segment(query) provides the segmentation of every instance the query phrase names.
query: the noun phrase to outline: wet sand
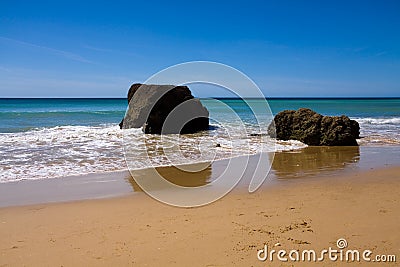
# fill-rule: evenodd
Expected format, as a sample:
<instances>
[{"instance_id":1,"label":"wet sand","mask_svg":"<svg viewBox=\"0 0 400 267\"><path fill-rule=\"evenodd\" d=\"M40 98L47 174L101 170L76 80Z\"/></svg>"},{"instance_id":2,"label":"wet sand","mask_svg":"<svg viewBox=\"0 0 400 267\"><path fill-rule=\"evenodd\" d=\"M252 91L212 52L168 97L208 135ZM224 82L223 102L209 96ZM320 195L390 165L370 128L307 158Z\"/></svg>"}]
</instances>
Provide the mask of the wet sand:
<instances>
[{"instance_id":1,"label":"wet sand","mask_svg":"<svg viewBox=\"0 0 400 267\"><path fill-rule=\"evenodd\" d=\"M400 189L400 169L396 151L390 150L367 154L357 148L310 148L301 153L289 152L276 154L269 178L257 192L251 194L247 192L248 179L244 179L235 189L222 199L200 208L177 208L160 203L143 193L133 180L121 173L120 177L132 192L120 197L69 202L40 204L0 208L0 266L169 266L309 266L309 263L271 261L259 262L256 252L267 244L270 249L300 250L309 249L320 251L329 247L337 248L336 241L340 238L346 238L349 249L373 250L372 258L375 254L397 255L397 265L400 257L400 202L398 196ZM226 162L222 161L207 168L186 186L196 186L209 183L222 171ZM176 183L187 183L178 169L163 167L162 172ZM332 262L326 259L315 266L340 266L353 264L338 261ZM361 262L355 265L361 266L377 264ZM396 263L385 263L384 266L396 266ZM250 164L254 164L256 158L252 156Z\"/></svg>"},{"instance_id":2,"label":"wet sand","mask_svg":"<svg viewBox=\"0 0 400 267\"><path fill-rule=\"evenodd\" d=\"M278 152L273 155L269 155L272 165L267 178L263 183L263 187L268 187L273 184L289 184L311 179L329 179L333 176L337 177L349 173L393 166L400 166L400 146L390 147L308 147L301 150ZM142 191L132 178L131 174L127 171L112 172L65 177L52 179L30 180L8 183L0 183L0 207L56 202L61 202L91 199L107 198L128 195ZM218 178L228 165L229 160L222 160L214 162L202 171L188 177L186 172L181 172L173 167L161 167L157 169L165 178L176 184L184 186L196 186L205 185ZM249 157L248 171L243 176L251 176L251 169L255 168L259 155ZM244 179L236 188L247 189L249 180ZM198 164L202 168L204 164Z\"/></svg>"}]
</instances>

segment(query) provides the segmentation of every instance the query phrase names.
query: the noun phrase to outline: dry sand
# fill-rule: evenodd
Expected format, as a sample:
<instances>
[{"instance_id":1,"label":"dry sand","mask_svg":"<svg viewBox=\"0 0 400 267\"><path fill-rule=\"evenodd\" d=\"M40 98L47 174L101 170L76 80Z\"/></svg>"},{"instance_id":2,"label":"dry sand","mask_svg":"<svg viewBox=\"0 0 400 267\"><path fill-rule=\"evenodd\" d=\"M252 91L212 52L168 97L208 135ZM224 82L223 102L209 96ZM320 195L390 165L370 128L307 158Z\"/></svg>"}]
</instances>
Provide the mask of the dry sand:
<instances>
[{"instance_id":1,"label":"dry sand","mask_svg":"<svg viewBox=\"0 0 400 267\"><path fill-rule=\"evenodd\" d=\"M0 266L309 266L309 263L270 261L261 262L257 260L257 251L267 244L270 249L300 250L307 249L321 250L329 247L336 248L336 239L345 238L348 243L348 249L373 250L372 258L377 254L396 254L398 263L386 263L379 266L398 266L400 259L400 206L399 197L400 187L399 166L381 169L341 173L328 179L311 178L293 182L272 184L263 187L255 193L250 194L241 189L236 189L219 201L200 208L177 208L160 203L141 193L115 198L0 208ZM326 258L323 262L315 263L315 266L352 266L353 264L338 261L333 263ZM357 266L374 266L377 264L361 262Z\"/></svg>"}]
</instances>

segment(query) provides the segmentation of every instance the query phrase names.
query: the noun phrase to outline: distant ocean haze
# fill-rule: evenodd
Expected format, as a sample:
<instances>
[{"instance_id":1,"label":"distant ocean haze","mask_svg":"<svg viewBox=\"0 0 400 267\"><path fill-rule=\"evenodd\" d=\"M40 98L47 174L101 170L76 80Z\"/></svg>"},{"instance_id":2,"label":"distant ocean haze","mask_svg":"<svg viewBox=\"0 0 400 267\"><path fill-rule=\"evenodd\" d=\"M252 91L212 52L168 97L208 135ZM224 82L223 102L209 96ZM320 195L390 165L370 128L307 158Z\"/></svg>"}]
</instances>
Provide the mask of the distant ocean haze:
<instances>
[{"instance_id":1,"label":"distant ocean haze","mask_svg":"<svg viewBox=\"0 0 400 267\"><path fill-rule=\"evenodd\" d=\"M118 124L124 116L127 105L126 99L0 99L0 183L28 179L39 179L126 169L123 145L123 130L119 129ZM270 99L268 102L273 114L286 109L310 108L324 115L346 115L360 123L362 139L358 141L361 146L385 146L400 145L400 99ZM230 137L223 127L218 127L218 120L229 126L230 118L225 110L219 110L210 100L202 99L203 104L210 110L212 127L209 132L183 136L178 139L169 138L169 145L178 147L185 156L185 163L202 161L209 158L218 159L250 153L259 153L260 137L249 135L257 132L257 122L250 110L241 99L220 99L234 110L244 122L247 132L236 132L232 121ZM174 163L156 148L162 144L159 136L143 136L141 129L132 129L129 136L133 144L137 143L136 151L130 151L137 154L137 168L145 168L150 163L155 166L170 165ZM279 142L272 148L273 141L266 136L262 141L267 143L264 149L283 150L299 149L306 145L296 141ZM214 151L213 155L206 155L210 151ZM216 151L215 147L216 143L220 145ZM151 162L145 161L148 155ZM255 102L262 100L250 99ZM147 143L147 147L140 147ZM179 158L174 159L179 162Z\"/></svg>"}]
</instances>

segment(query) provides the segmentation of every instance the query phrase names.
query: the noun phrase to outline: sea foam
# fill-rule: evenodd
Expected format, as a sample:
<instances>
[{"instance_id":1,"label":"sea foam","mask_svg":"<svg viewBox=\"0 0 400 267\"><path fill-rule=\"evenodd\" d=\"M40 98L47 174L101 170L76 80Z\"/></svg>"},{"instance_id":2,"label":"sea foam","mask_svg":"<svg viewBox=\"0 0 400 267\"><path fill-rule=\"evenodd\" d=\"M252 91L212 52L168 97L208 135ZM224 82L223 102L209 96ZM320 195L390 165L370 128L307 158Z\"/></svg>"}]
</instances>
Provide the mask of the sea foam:
<instances>
[{"instance_id":1,"label":"sea foam","mask_svg":"<svg viewBox=\"0 0 400 267\"><path fill-rule=\"evenodd\" d=\"M0 133L0 182L6 182L30 179L39 179L60 177L121 170L128 169L125 160L125 154L133 156L134 160L129 167L133 169L139 169L143 168L210 161L248 154L298 149L306 146L299 141L288 141L276 143L274 139L264 136L252 136L246 132L231 132L228 136L223 129L215 127L215 130L189 135L169 135L165 136L153 135L144 135L141 129L120 130L116 124L95 127L89 126L61 126L31 130L26 132L10 133Z\"/></svg>"},{"instance_id":2,"label":"sea foam","mask_svg":"<svg viewBox=\"0 0 400 267\"><path fill-rule=\"evenodd\" d=\"M115 124L97 126L63 126L35 129L26 132L8 133L0 133L0 182L6 182L30 179L43 179L112 171L127 170L127 164L124 155L128 155L130 168L135 169L210 161L244 155L249 155L264 152L286 151L300 149L307 146L296 140L282 141L277 141L262 133L255 127L247 124L245 132L232 123L227 129L214 125L210 131L189 135L144 135L141 129L122 130ZM400 145L400 127L399 118L355 118L360 124L362 138L357 141L361 145Z\"/></svg>"}]
</instances>

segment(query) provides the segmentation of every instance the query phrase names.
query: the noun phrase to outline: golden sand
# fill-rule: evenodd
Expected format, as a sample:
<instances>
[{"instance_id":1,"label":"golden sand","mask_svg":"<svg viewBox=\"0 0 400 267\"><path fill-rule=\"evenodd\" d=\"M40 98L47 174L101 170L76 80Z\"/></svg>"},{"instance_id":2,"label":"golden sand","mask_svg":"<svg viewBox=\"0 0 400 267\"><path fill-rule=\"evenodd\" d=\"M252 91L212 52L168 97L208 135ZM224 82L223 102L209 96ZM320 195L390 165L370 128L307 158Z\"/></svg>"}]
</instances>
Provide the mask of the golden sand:
<instances>
[{"instance_id":1,"label":"golden sand","mask_svg":"<svg viewBox=\"0 0 400 267\"><path fill-rule=\"evenodd\" d=\"M177 208L160 203L141 193L115 198L0 208L0 266L310 266L310 263L270 261L261 262L257 258L257 251L267 244L270 249L300 250L311 249L318 251L331 247L336 248L336 242L340 237L347 240L349 249L372 250L374 254L397 255L397 264L400 260L400 207L399 194L400 190L399 167L336 174L328 179L306 179L264 186L255 193L249 194L245 190L237 189L215 203L199 208ZM326 260L314 266L352 266L353 264ZM359 262L356 266L376 266L372 263ZM395 262L378 266L398 266Z\"/></svg>"}]
</instances>

